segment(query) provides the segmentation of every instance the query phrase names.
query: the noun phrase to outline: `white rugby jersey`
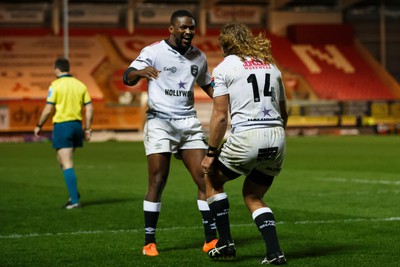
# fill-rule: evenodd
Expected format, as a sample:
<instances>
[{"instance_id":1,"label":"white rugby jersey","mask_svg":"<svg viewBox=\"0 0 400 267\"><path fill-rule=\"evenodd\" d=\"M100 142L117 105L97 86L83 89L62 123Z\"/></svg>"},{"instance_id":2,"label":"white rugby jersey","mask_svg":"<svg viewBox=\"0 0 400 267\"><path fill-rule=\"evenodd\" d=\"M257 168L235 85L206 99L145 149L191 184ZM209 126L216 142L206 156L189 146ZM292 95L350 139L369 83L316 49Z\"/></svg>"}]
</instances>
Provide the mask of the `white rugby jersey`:
<instances>
[{"instance_id":1,"label":"white rugby jersey","mask_svg":"<svg viewBox=\"0 0 400 267\"><path fill-rule=\"evenodd\" d=\"M158 79L148 81L148 105L147 118L157 117L168 119L179 119L189 117L196 116L196 112L194 108L194 83L196 82L200 87L211 83L211 76L209 72L205 54L197 48L192 47L183 55L174 49L164 40L154 43L142 49L138 57L129 66L139 70L150 65L160 71Z\"/></svg>"},{"instance_id":2,"label":"white rugby jersey","mask_svg":"<svg viewBox=\"0 0 400 267\"><path fill-rule=\"evenodd\" d=\"M267 126L284 125L280 112L279 101L283 101L286 99L284 87L282 81L281 73L275 65L271 64L265 64L248 58L245 62L241 61L239 57L235 55L229 55L213 70L212 79L213 93L213 97L229 94L232 131L241 131L245 129L255 128Z\"/></svg>"}]
</instances>

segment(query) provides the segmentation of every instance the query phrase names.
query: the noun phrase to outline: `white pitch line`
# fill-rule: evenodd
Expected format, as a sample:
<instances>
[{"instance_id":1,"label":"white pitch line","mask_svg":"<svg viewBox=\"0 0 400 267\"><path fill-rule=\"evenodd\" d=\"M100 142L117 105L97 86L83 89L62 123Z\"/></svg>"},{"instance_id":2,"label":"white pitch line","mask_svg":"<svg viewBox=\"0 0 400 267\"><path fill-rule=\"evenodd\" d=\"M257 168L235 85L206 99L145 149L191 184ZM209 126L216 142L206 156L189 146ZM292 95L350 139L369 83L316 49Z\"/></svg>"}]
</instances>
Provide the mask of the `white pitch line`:
<instances>
[{"instance_id":1,"label":"white pitch line","mask_svg":"<svg viewBox=\"0 0 400 267\"><path fill-rule=\"evenodd\" d=\"M336 191L338 192L333 191L335 192L330 192L318 193L312 194L319 197L333 196L340 195L342 195L341 196L346 194L349 195L369 195L372 193L369 191L359 191L355 192L351 191L343 192L345 191ZM382 194L384 195L391 194L400 194L400 190L379 190L374 193L378 195Z\"/></svg>"},{"instance_id":2,"label":"white pitch line","mask_svg":"<svg viewBox=\"0 0 400 267\"><path fill-rule=\"evenodd\" d=\"M19 239L23 238L46 237L56 236L75 235L90 235L94 234L121 233L133 233L143 231L143 229L122 229L118 230L104 230L82 231L71 232L57 233L38 233L22 234L0 235L0 239ZM333 224L342 223L365 222L381 222L396 221L400 221L400 217L390 217L388 218L381 218L371 219L361 218L334 220L318 220L312 221L308 220L304 221L298 221L290 222L286 221L276 222L276 224ZM177 231L186 230L199 229L202 227L172 227L170 228L158 228L157 231ZM255 225L252 223L250 224L234 224L230 226L236 228L241 227L252 227Z\"/></svg>"},{"instance_id":3,"label":"white pitch line","mask_svg":"<svg viewBox=\"0 0 400 267\"><path fill-rule=\"evenodd\" d=\"M338 178L322 178L317 180L321 180L325 181L342 182L349 182L356 183L371 184L375 184L394 185L400 185L400 181L382 180L370 180L356 179Z\"/></svg>"}]
</instances>

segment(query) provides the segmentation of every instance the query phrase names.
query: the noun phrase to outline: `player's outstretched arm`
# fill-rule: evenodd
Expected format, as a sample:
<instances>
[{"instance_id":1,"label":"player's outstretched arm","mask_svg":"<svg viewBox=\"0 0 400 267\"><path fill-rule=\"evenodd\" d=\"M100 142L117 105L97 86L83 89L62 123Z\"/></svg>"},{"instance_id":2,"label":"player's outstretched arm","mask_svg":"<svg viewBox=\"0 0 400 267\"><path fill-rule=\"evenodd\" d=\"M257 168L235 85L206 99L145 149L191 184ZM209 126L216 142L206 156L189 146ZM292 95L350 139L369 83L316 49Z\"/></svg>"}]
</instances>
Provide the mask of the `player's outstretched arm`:
<instances>
[{"instance_id":1,"label":"player's outstretched arm","mask_svg":"<svg viewBox=\"0 0 400 267\"><path fill-rule=\"evenodd\" d=\"M156 79L158 78L159 72L156 68L148 66L143 69L139 70L136 69L132 67L130 67L124 72L123 79L124 84L130 86L136 85L141 78L146 78L150 80Z\"/></svg>"}]
</instances>

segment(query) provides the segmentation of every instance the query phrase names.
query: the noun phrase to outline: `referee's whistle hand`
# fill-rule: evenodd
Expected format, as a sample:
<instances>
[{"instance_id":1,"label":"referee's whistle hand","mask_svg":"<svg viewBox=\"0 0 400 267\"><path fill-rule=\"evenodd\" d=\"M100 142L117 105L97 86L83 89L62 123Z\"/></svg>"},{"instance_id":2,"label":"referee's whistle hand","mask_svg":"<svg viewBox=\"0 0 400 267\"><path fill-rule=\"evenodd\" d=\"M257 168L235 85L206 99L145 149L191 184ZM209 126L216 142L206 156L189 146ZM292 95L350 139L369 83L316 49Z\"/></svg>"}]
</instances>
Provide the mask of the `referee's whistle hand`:
<instances>
[{"instance_id":1,"label":"referee's whistle hand","mask_svg":"<svg viewBox=\"0 0 400 267\"><path fill-rule=\"evenodd\" d=\"M37 136L41 135L40 134L40 129L41 131L40 127L36 126L38 127L35 127L34 131L34 135Z\"/></svg>"},{"instance_id":2,"label":"referee's whistle hand","mask_svg":"<svg viewBox=\"0 0 400 267\"><path fill-rule=\"evenodd\" d=\"M91 137L91 133L92 133L91 129L87 129L85 130L84 131L84 135L85 141L90 141Z\"/></svg>"}]
</instances>

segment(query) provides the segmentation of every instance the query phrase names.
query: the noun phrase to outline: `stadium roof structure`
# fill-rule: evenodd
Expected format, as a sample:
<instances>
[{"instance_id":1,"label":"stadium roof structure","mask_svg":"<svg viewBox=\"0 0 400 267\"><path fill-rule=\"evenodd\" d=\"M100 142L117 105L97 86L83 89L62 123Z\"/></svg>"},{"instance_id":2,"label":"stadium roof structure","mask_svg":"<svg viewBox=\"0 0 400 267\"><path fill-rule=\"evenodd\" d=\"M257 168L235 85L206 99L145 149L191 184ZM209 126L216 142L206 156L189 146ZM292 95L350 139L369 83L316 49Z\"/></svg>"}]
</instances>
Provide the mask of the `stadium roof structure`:
<instances>
[{"instance_id":1,"label":"stadium roof structure","mask_svg":"<svg viewBox=\"0 0 400 267\"><path fill-rule=\"evenodd\" d=\"M205 4L208 6L230 4L228 5L237 4L243 4L247 5L252 4L261 5L265 4L275 9L299 10L322 9L344 9L353 7L372 6L380 6L382 5L400 8L400 1L396 0L250 0L246 1L242 0L196 0L192 1L184 0L69 0L68 3L103 3L122 4L127 3L140 4L144 3L171 4ZM3 0L2 3L36 3L40 2L45 3L52 3L59 0Z\"/></svg>"}]
</instances>

